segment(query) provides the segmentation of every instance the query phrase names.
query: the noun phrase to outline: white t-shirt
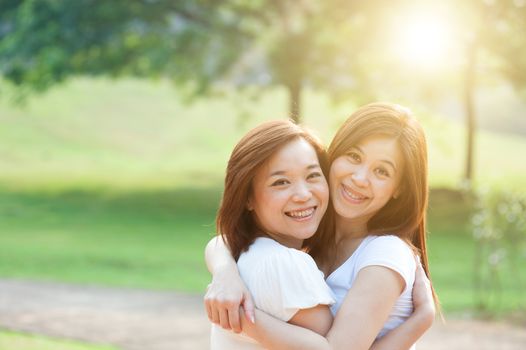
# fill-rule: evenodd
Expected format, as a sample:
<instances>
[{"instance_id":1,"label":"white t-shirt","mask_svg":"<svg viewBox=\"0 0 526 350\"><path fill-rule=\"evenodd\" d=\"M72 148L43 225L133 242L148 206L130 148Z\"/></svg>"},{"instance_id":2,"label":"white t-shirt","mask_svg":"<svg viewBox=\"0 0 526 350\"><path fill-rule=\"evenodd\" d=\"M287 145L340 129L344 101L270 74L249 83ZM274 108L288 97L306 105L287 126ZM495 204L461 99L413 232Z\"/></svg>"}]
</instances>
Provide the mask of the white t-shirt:
<instances>
[{"instance_id":1,"label":"white t-shirt","mask_svg":"<svg viewBox=\"0 0 526 350\"><path fill-rule=\"evenodd\" d=\"M237 263L240 274L252 296L256 307L275 317L284 321L289 321L299 310L313 307L320 304L325 305L332 305L335 300L331 291L325 282L323 274L318 268L311 256L306 253L296 249L286 247L272 239L259 236L246 252L242 253ZM263 347L249 337L224 330L219 325L212 325L211 338L211 349L262 349Z\"/></svg>"},{"instance_id":2,"label":"white t-shirt","mask_svg":"<svg viewBox=\"0 0 526 350\"><path fill-rule=\"evenodd\" d=\"M414 254L411 248L402 240L395 236L389 235L387 236L369 236L363 239L363 240L355 251L344 263L328 276L326 281L336 297L336 303L332 305L331 310L335 315L357 276L358 272L363 268L374 265L384 266L393 270L401 275L405 282L406 286L390 313L388 319L379 333L377 338L381 337L404 322L411 314L413 310L412 295L412 290L415 277L416 262Z\"/></svg>"}]
</instances>

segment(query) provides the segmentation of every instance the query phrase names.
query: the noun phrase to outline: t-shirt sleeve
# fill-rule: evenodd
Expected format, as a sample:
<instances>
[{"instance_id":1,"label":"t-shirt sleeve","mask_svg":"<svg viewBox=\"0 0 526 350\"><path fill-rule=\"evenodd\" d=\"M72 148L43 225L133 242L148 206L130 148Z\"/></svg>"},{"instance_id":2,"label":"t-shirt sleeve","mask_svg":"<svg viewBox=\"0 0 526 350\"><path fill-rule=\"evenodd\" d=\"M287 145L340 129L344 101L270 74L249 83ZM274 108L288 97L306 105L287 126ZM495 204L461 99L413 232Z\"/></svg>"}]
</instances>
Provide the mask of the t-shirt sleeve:
<instances>
[{"instance_id":1,"label":"t-shirt sleeve","mask_svg":"<svg viewBox=\"0 0 526 350\"><path fill-rule=\"evenodd\" d=\"M365 248L357 264L357 272L365 267L374 265L387 267L401 275L406 284L404 289L411 288L414 282L416 263L414 254L409 245L399 238L395 236L379 236L372 240Z\"/></svg>"},{"instance_id":2,"label":"t-shirt sleeve","mask_svg":"<svg viewBox=\"0 0 526 350\"><path fill-rule=\"evenodd\" d=\"M290 320L299 310L313 307L319 305L330 305L335 302L332 292L325 282L323 274L317 267L313 259L306 253L293 249L285 249L264 258L252 272L251 282L249 287L258 308L284 321Z\"/></svg>"}]
</instances>

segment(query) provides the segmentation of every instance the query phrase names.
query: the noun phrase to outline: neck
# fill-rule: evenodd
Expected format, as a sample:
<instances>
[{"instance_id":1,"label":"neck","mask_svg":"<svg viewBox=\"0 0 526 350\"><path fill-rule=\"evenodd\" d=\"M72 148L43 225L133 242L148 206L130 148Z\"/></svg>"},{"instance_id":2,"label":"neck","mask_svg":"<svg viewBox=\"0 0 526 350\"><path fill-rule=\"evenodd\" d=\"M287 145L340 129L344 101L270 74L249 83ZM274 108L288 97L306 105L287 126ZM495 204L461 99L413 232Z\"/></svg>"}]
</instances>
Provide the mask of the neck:
<instances>
[{"instance_id":1,"label":"neck","mask_svg":"<svg viewBox=\"0 0 526 350\"><path fill-rule=\"evenodd\" d=\"M270 238L287 247L296 249L301 250L303 244L303 240L288 236L267 232L262 232L262 235Z\"/></svg>"},{"instance_id":2,"label":"neck","mask_svg":"<svg viewBox=\"0 0 526 350\"><path fill-rule=\"evenodd\" d=\"M368 218L364 218L348 219L343 217L339 215L336 215L336 235L337 241L342 240L353 239L357 239L364 238L368 233L367 226Z\"/></svg>"},{"instance_id":3,"label":"neck","mask_svg":"<svg viewBox=\"0 0 526 350\"><path fill-rule=\"evenodd\" d=\"M330 273L343 264L354 252L368 233L367 228L367 218L349 219L336 215L335 221L336 247L336 252L333 257L332 261L328 263L326 271Z\"/></svg>"}]
</instances>

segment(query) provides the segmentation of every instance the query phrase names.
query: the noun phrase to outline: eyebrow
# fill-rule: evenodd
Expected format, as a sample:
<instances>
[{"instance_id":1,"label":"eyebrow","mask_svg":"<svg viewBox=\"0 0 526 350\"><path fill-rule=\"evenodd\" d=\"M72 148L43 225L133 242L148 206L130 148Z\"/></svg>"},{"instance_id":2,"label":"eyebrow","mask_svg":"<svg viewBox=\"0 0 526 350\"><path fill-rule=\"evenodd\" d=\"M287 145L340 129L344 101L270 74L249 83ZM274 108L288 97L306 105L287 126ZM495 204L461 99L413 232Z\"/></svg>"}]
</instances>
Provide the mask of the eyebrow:
<instances>
[{"instance_id":1,"label":"eyebrow","mask_svg":"<svg viewBox=\"0 0 526 350\"><path fill-rule=\"evenodd\" d=\"M269 177L273 176L284 175L286 172L282 170L277 170L279 171L275 171L270 174ZM320 168L320 165L318 164L312 164L308 166L305 168L308 170L319 168Z\"/></svg>"},{"instance_id":2,"label":"eyebrow","mask_svg":"<svg viewBox=\"0 0 526 350\"><path fill-rule=\"evenodd\" d=\"M385 159L381 159L380 161L388 164L396 171L397 169L394 163L389 160ZM364 154L363 150L358 146L352 146L355 148L361 153Z\"/></svg>"}]
</instances>

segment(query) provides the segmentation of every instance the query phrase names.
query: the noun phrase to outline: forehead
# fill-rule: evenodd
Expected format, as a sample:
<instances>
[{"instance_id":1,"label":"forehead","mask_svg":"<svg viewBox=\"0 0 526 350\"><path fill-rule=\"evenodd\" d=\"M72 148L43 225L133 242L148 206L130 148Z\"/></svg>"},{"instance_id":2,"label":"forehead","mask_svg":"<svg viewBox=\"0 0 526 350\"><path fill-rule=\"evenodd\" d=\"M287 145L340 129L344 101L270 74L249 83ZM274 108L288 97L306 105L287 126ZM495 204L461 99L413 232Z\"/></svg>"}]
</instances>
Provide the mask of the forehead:
<instances>
[{"instance_id":1,"label":"forehead","mask_svg":"<svg viewBox=\"0 0 526 350\"><path fill-rule=\"evenodd\" d=\"M309 142L302 138L298 138L286 144L279 149L266 161L261 170L264 172L272 172L277 170L281 171L285 171L298 168L302 169L313 164L318 164L319 162L317 154L313 146Z\"/></svg>"},{"instance_id":2,"label":"forehead","mask_svg":"<svg viewBox=\"0 0 526 350\"><path fill-rule=\"evenodd\" d=\"M394 137L386 135L372 135L364 138L357 143L355 147L359 149L368 155L377 157L378 158L390 160L398 163L402 161L402 155L400 150L400 146L398 140Z\"/></svg>"}]
</instances>

